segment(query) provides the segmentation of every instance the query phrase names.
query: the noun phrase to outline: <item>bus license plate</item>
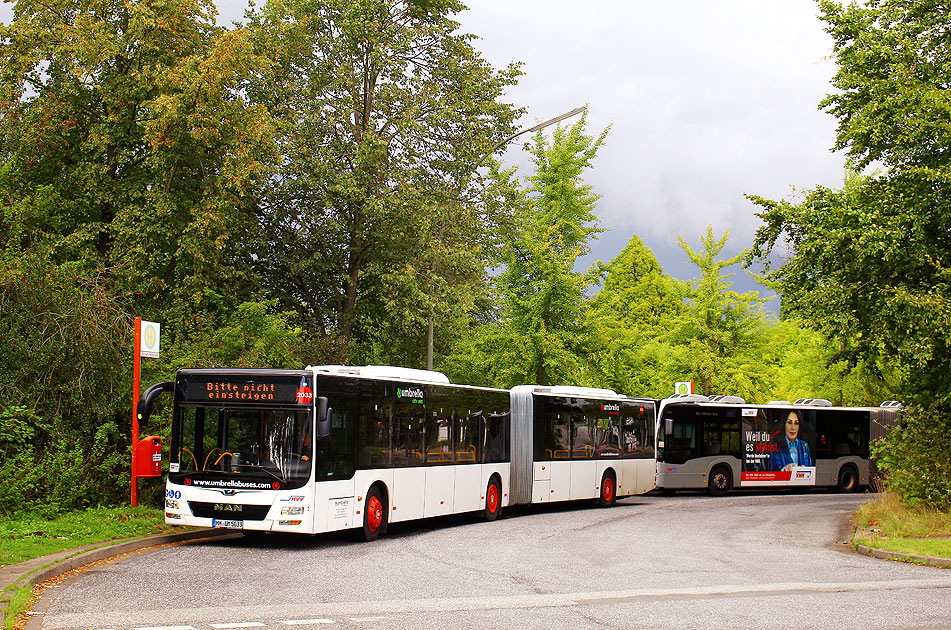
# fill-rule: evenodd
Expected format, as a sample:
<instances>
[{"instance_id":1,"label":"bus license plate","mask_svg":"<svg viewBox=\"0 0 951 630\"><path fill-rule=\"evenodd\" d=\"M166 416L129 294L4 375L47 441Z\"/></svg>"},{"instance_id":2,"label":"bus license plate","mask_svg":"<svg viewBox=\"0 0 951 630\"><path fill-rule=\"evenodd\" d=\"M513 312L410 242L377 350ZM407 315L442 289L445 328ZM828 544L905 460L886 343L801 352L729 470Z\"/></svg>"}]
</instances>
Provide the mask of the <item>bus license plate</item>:
<instances>
[{"instance_id":1,"label":"bus license plate","mask_svg":"<svg viewBox=\"0 0 951 630\"><path fill-rule=\"evenodd\" d=\"M225 520L213 519L212 523L212 527L221 528L243 529L243 520Z\"/></svg>"}]
</instances>

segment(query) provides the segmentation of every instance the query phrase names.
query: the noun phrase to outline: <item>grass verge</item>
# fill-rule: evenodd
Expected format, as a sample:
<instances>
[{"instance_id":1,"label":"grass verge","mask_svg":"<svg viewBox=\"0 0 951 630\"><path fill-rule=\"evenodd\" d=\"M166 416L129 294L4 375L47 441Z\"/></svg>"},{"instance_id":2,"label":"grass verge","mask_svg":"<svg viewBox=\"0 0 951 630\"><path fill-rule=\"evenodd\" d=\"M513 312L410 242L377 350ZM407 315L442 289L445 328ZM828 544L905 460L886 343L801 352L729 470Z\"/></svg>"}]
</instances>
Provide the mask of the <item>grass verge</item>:
<instances>
[{"instance_id":1,"label":"grass verge","mask_svg":"<svg viewBox=\"0 0 951 630\"><path fill-rule=\"evenodd\" d=\"M49 518L34 514L0 521L0 565L13 564L52 553L89 544L129 538L134 538L180 530L164 524L163 512L155 508L143 507L127 508L97 508L68 513Z\"/></svg>"},{"instance_id":2,"label":"grass verge","mask_svg":"<svg viewBox=\"0 0 951 630\"><path fill-rule=\"evenodd\" d=\"M912 554L951 558L951 514L928 510L918 510L904 507L895 495L883 494L879 500L864 504L856 514L856 535L853 540L853 545L863 544L875 548Z\"/></svg>"},{"instance_id":3,"label":"grass verge","mask_svg":"<svg viewBox=\"0 0 951 630\"><path fill-rule=\"evenodd\" d=\"M3 626L4 630L14 630L23 626L25 612L30 609L35 598L32 587L14 588L14 590L6 611Z\"/></svg>"},{"instance_id":4,"label":"grass verge","mask_svg":"<svg viewBox=\"0 0 951 630\"><path fill-rule=\"evenodd\" d=\"M147 536L183 530L165 524L163 512L157 508L142 507L126 508L96 508L49 517L38 514L23 515L15 518L0 520L0 565L14 564L50 554L86 545ZM21 588L12 587L4 596L10 596L3 622L3 630L12 630L22 627L24 613L29 610L35 598L33 588L28 586Z\"/></svg>"}]
</instances>

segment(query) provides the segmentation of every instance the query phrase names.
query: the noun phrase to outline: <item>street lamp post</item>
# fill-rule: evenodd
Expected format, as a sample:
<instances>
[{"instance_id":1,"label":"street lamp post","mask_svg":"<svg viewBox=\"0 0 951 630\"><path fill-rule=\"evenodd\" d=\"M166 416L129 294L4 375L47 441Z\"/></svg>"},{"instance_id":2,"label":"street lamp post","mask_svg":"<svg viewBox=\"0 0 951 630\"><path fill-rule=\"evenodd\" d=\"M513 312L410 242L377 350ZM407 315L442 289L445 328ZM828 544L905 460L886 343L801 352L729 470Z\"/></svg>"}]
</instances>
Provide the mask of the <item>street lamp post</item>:
<instances>
[{"instance_id":1,"label":"street lamp post","mask_svg":"<svg viewBox=\"0 0 951 630\"><path fill-rule=\"evenodd\" d=\"M525 129L519 131L496 143L489 152L484 155L477 163L473 171L477 170L482 164L487 159L499 149L518 137L527 133L533 133L571 117L587 111L587 105L574 109ZM433 371L434 344L434 325L433 310L431 306L428 324L427 341L427 369Z\"/></svg>"}]
</instances>

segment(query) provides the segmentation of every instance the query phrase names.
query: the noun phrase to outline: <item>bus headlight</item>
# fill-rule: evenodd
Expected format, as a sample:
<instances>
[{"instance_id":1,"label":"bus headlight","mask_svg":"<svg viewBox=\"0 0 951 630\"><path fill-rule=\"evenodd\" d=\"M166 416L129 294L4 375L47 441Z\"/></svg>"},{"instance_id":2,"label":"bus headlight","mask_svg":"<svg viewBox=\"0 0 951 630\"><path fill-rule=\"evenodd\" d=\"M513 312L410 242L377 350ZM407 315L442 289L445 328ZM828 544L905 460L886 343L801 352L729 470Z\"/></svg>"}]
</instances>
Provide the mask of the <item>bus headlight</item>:
<instances>
[{"instance_id":1,"label":"bus headlight","mask_svg":"<svg viewBox=\"0 0 951 630\"><path fill-rule=\"evenodd\" d=\"M281 511L281 515L295 515L304 513L304 506L289 506L287 507L283 507Z\"/></svg>"}]
</instances>

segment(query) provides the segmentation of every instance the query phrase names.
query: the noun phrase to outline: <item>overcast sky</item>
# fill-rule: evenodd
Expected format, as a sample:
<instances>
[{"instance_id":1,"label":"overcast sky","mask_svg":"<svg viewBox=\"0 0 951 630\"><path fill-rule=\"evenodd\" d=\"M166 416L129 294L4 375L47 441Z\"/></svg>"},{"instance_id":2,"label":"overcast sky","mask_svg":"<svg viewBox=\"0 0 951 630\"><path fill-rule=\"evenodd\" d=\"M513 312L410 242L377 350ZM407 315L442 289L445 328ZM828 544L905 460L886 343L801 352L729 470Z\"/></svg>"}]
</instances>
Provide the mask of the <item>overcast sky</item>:
<instances>
[{"instance_id":1,"label":"overcast sky","mask_svg":"<svg viewBox=\"0 0 951 630\"><path fill-rule=\"evenodd\" d=\"M719 234L729 229L731 252L749 246L758 223L754 206L743 197L747 192L776 199L789 196L791 187L840 186L845 158L829 151L834 141L835 119L817 109L836 67L828 58L832 41L823 30L814 0L586 0L469 0L470 9L458 16L464 30L480 36L476 46L496 68L521 60L525 74L507 96L511 102L528 110L521 123L526 127L587 103L592 134L611 124L611 131L587 179L602 196L596 211L608 232L595 245L592 257L609 261L636 233L652 248L667 272L688 280L695 272L676 243L680 234L696 247L708 224ZM217 2L224 24L242 16L246 1ZM505 154L507 163L528 166L519 141ZM0 5L0 21L10 21L10 3Z\"/></svg>"},{"instance_id":2,"label":"overcast sky","mask_svg":"<svg viewBox=\"0 0 951 630\"><path fill-rule=\"evenodd\" d=\"M824 32L814 0L680 0L668 2L590 0L583 3L554 0L472 0L470 10L459 16L464 28L482 38L477 45L496 67L513 60L523 61L525 75L509 95L515 104L527 107L526 126L588 103L590 129L612 128L588 180L602 196L597 212L609 233L602 235L593 255L608 261L636 234L652 248L667 272L688 280L696 272L676 243L680 234L696 247L708 224L719 234L729 230L733 252L749 246L758 225L754 207L743 195L756 194L776 199L791 196L791 187L840 186L845 157L831 152L836 120L816 107L830 89L829 81L836 70L831 55L831 38ZM525 161L517 147L506 155L509 162Z\"/></svg>"}]
</instances>

